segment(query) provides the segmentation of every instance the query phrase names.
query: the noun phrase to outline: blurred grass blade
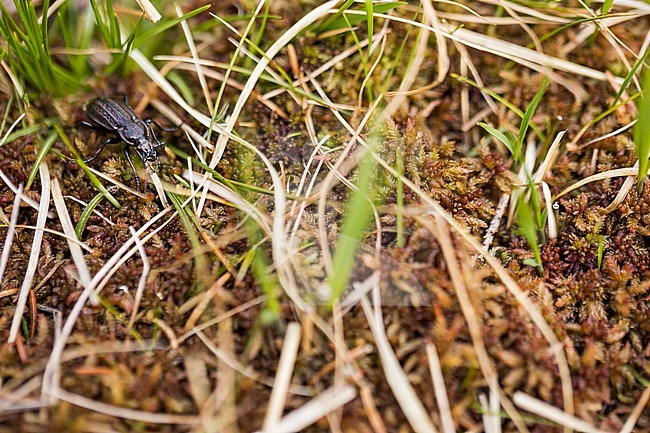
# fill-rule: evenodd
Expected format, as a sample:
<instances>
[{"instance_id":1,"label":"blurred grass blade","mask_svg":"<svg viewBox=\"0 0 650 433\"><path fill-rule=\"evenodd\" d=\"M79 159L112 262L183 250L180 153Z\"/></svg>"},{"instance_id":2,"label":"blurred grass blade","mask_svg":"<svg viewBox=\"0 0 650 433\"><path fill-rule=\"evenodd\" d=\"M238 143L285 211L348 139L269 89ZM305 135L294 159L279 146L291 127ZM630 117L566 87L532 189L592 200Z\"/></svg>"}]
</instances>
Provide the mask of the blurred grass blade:
<instances>
[{"instance_id":1,"label":"blurred grass blade","mask_svg":"<svg viewBox=\"0 0 650 433\"><path fill-rule=\"evenodd\" d=\"M348 283L351 273L356 262L357 251L366 230L372 219L372 208L369 198L371 194L373 176L376 163L370 154L366 154L359 165L357 186L358 190L353 192L344 212L342 227L337 240L333 261L333 271L329 278L331 290L331 297L330 302L335 302L342 296Z\"/></svg>"},{"instance_id":2,"label":"blurred grass blade","mask_svg":"<svg viewBox=\"0 0 650 433\"><path fill-rule=\"evenodd\" d=\"M371 0L365 0L365 7L367 18L367 26L368 38L371 39L374 31L374 22L373 5L373 1Z\"/></svg>"}]
</instances>

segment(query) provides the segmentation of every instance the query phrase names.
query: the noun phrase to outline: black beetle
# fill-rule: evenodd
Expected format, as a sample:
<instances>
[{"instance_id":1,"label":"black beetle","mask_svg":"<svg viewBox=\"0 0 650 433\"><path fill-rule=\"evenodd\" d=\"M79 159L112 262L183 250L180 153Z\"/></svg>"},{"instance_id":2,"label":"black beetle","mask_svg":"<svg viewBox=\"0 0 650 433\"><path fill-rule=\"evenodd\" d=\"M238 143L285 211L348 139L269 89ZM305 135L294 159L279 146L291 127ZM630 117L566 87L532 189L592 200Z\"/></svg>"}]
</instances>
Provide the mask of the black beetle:
<instances>
[{"instance_id":1,"label":"black beetle","mask_svg":"<svg viewBox=\"0 0 650 433\"><path fill-rule=\"evenodd\" d=\"M125 143L124 153L131 167L138 190L140 189L140 182L130 155L130 147L134 148L145 165L155 162L159 163L156 148L164 146L165 142L160 142L154 133L151 123L164 131L174 131L179 128L164 128L152 119L142 120L137 117L133 109L126 103L106 98L96 98L85 105L84 109L91 122L84 121L80 123L92 129L115 134L115 137L108 138L94 155L83 162L89 162L97 158L107 145L121 142Z\"/></svg>"}]
</instances>

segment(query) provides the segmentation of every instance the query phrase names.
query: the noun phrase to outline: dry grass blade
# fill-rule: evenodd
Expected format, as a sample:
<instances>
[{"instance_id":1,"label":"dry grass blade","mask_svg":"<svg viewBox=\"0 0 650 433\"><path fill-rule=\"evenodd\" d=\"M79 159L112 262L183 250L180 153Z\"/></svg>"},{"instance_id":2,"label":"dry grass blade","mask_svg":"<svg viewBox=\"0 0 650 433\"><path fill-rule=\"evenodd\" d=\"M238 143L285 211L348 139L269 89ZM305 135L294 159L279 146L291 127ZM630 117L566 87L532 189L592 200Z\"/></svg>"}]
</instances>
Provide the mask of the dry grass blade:
<instances>
[{"instance_id":1,"label":"dry grass blade","mask_svg":"<svg viewBox=\"0 0 650 433\"><path fill-rule=\"evenodd\" d=\"M551 405L522 392L516 392L513 397L513 400L516 405L527 411L562 425L566 429L572 429L579 432L592 433L603 433L602 430L597 429L588 423L577 418Z\"/></svg>"},{"instance_id":2,"label":"dry grass blade","mask_svg":"<svg viewBox=\"0 0 650 433\"><path fill-rule=\"evenodd\" d=\"M0 170L0 178L16 195L18 189L2 170ZM26 195L22 194L21 197L22 201L34 209L38 211L39 207L38 203ZM56 215L52 212L48 213L48 218L52 218Z\"/></svg>"},{"instance_id":3,"label":"dry grass blade","mask_svg":"<svg viewBox=\"0 0 650 433\"><path fill-rule=\"evenodd\" d=\"M164 187L158 174L152 171L151 174L151 180L155 188L162 206L165 207L170 206L165 193Z\"/></svg>"},{"instance_id":4,"label":"dry grass blade","mask_svg":"<svg viewBox=\"0 0 650 433\"><path fill-rule=\"evenodd\" d=\"M141 241L134 228L131 225L129 228L139 252L143 265L143 270L138 285L135 296L133 307L128 325L128 329L132 328L135 322L146 284L148 275L150 270L150 265L144 246Z\"/></svg>"},{"instance_id":5,"label":"dry grass blade","mask_svg":"<svg viewBox=\"0 0 650 433\"><path fill-rule=\"evenodd\" d=\"M191 52L193 58L196 71L204 96L206 104L211 115L213 114L213 103L205 76L201 65L199 62L199 55L190 29L187 20L182 20L181 26ZM181 8L178 4L175 4L175 9L178 17L183 17L183 12Z\"/></svg>"},{"instance_id":6,"label":"dry grass blade","mask_svg":"<svg viewBox=\"0 0 650 433\"><path fill-rule=\"evenodd\" d=\"M288 414L271 430L263 430L259 433L293 433L303 430L321 418L334 411L342 407L354 399L357 394L355 388L348 384L338 387L332 387L322 392L316 397L299 408Z\"/></svg>"},{"instance_id":7,"label":"dry grass blade","mask_svg":"<svg viewBox=\"0 0 650 433\"><path fill-rule=\"evenodd\" d=\"M386 336L381 318L376 316L370 303L367 297L361 299L361 304L375 341L382 366L384 371L384 375L396 399L409 423L415 432L422 433L431 432L435 433L437 431L422 402L418 397L407 376L400 364Z\"/></svg>"},{"instance_id":8,"label":"dry grass blade","mask_svg":"<svg viewBox=\"0 0 650 433\"><path fill-rule=\"evenodd\" d=\"M13 205L12 211L7 229L7 233L1 256L0 257L0 288L2 283L4 274L8 263L11 248L16 231L16 225L20 207L20 203L23 193L23 186L21 183L16 193Z\"/></svg>"},{"instance_id":9,"label":"dry grass blade","mask_svg":"<svg viewBox=\"0 0 650 433\"><path fill-rule=\"evenodd\" d=\"M264 431L274 431L277 427L284 409L288 390L293 372L300 342L301 328L300 323L292 322L287 326L281 354L275 379L273 388L267 409L263 425Z\"/></svg>"},{"instance_id":10,"label":"dry grass blade","mask_svg":"<svg viewBox=\"0 0 650 433\"><path fill-rule=\"evenodd\" d=\"M546 181L541 183L547 214L547 224L549 236L550 239L554 239L557 238L558 234L557 222L555 216L552 197L550 189Z\"/></svg>"},{"instance_id":11,"label":"dry grass blade","mask_svg":"<svg viewBox=\"0 0 650 433\"><path fill-rule=\"evenodd\" d=\"M388 95L400 95L403 97L420 93L433 89L443 82L447 76L451 66L451 61L448 52L446 39L443 31L436 11L431 0L423 1L424 9L424 15L428 20L433 28L438 30L435 35L436 39L438 66L437 77L433 82L421 88L409 90L418 74L421 63L426 56L422 53L416 56L414 65L410 67L403 83L410 81L407 87L400 86L400 90L396 92L389 92ZM428 44L428 35L429 31L425 28L423 28L422 38L426 47ZM420 46L417 50L420 51ZM391 111L386 112L393 112L391 107Z\"/></svg>"},{"instance_id":12,"label":"dry grass blade","mask_svg":"<svg viewBox=\"0 0 650 433\"><path fill-rule=\"evenodd\" d=\"M190 315L184 326L184 330L188 331L194 327L208 306L208 305L212 299L219 295L221 299L225 296L219 293L223 291L223 285L233 276L229 273L225 273L204 293L200 301ZM222 299L217 300L222 302Z\"/></svg>"},{"instance_id":13,"label":"dry grass blade","mask_svg":"<svg viewBox=\"0 0 650 433\"><path fill-rule=\"evenodd\" d=\"M638 174L638 162L634 167L630 167L611 170L589 176L579 181L568 187L555 196L555 200L589 183L605 179L624 176L631 177L631 183L634 184L635 178ZM622 198L624 198L629 190L624 187L620 189L625 193ZM621 198L618 202L622 201Z\"/></svg>"},{"instance_id":14,"label":"dry grass blade","mask_svg":"<svg viewBox=\"0 0 650 433\"><path fill-rule=\"evenodd\" d=\"M567 130L558 133L551 145L544 159L539 166L539 167L533 178L533 183L538 183L542 181L545 175L549 170L552 166L557 158L560 145L561 141L565 134Z\"/></svg>"},{"instance_id":15,"label":"dry grass blade","mask_svg":"<svg viewBox=\"0 0 650 433\"><path fill-rule=\"evenodd\" d=\"M490 389L490 392L498 396L503 396L501 403L513 422L521 432L527 432L528 430L522 416L504 395L499 385L497 372L491 361L482 336L481 325L477 317L479 317L474 309L464 276L461 270L446 220L440 216L435 214L437 226L435 229L424 217L418 220L435 235L439 243L464 317L466 321L480 368Z\"/></svg>"},{"instance_id":16,"label":"dry grass blade","mask_svg":"<svg viewBox=\"0 0 650 433\"><path fill-rule=\"evenodd\" d=\"M24 118L26 114L22 113L10 126L3 137L0 140L0 146L3 146L5 142L13 130L18 124Z\"/></svg>"},{"instance_id":17,"label":"dry grass blade","mask_svg":"<svg viewBox=\"0 0 650 433\"><path fill-rule=\"evenodd\" d=\"M159 21L163 17L158 11L150 0L136 0L138 4L145 14L149 20L155 23Z\"/></svg>"},{"instance_id":18,"label":"dry grass blade","mask_svg":"<svg viewBox=\"0 0 650 433\"><path fill-rule=\"evenodd\" d=\"M429 362L429 367L432 379L433 387L440 413L443 433L455 433L454 422L449 401L447 395L447 391L436 347L433 343L428 343L426 346L426 351Z\"/></svg>"},{"instance_id":19,"label":"dry grass blade","mask_svg":"<svg viewBox=\"0 0 650 433\"><path fill-rule=\"evenodd\" d=\"M242 363L218 347L201 331L195 329L194 332L201 340L205 345L219 360L224 362L228 367L247 378L265 385L271 388L274 388L274 381L264 376L256 371L250 366L243 365ZM312 388L304 386L294 386L289 386L289 392L304 396L311 396L315 393Z\"/></svg>"},{"instance_id":20,"label":"dry grass blade","mask_svg":"<svg viewBox=\"0 0 650 433\"><path fill-rule=\"evenodd\" d=\"M650 398L650 386L647 386L634 408L632 412L629 416L619 433L632 433L639 418L643 412L647 405Z\"/></svg>"},{"instance_id":21,"label":"dry grass blade","mask_svg":"<svg viewBox=\"0 0 650 433\"><path fill-rule=\"evenodd\" d=\"M148 423L157 424L172 424L191 425L200 423L198 417L193 415L180 415L140 411L116 406L107 404L94 400L60 389L57 389L51 394L55 397L74 405L99 413L115 417Z\"/></svg>"},{"instance_id":22,"label":"dry grass blade","mask_svg":"<svg viewBox=\"0 0 650 433\"><path fill-rule=\"evenodd\" d=\"M41 199L37 219L37 230L35 230L27 268L16 306L16 308L11 326L8 343L15 342L19 332L28 294L32 286L33 279L37 269L43 237L43 229L46 223L50 199L50 177L48 167L46 163L42 163L39 168L41 183ZM2 277L0 272L0 282Z\"/></svg>"},{"instance_id":23,"label":"dry grass blade","mask_svg":"<svg viewBox=\"0 0 650 433\"><path fill-rule=\"evenodd\" d=\"M57 213L64 232L68 238L78 240L76 235L74 226L70 218L61 190L58 179L54 178L52 181L52 194ZM78 274L81 285L85 288L90 286L91 276L81 248L79 244L68 240L68 246Z\"/></svg>"}]
</instances>

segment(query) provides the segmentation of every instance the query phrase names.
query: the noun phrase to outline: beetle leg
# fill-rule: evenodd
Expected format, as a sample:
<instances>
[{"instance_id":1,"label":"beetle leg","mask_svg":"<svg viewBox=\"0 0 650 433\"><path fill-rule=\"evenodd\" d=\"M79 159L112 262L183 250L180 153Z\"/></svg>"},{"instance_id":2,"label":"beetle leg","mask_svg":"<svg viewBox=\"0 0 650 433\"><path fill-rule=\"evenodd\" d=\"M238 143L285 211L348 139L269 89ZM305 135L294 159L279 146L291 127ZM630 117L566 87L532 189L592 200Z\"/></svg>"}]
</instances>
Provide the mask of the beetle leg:
<instances>
[{"instance_id":1,"label":"beetle leg","mask_svg":"<svg viewBox=\"0 0 650 433\"><path fill-rule=\"evenodd\" d=\"M136 185L138 191L140 191L140 181L136 171L135 167L131 158L130 149L128 145L124 147L124 153L130 166L131 167L134 178Z\"/></svg>"},{"instance_id":2,"label":"beetle leg","mask_svg":"<svg viewBox=\"0 0 650 433\"><path fill-rule=\"evenodd\" d=\"M90 162L96 159L101 153L108 144L113 144L118 143L122 140L116 137L112 137L110 138L109 138L102 144L98 150L91 158L86 159L82 160L86 163Z\"/></svg>"},{"instance_id":3,"label":"beetle leg","mask_svg":"<svg viewBox=\"0 0 650 433\"><path fill-rule=\"evenodd\" d=\"M77 128L81 127L79 126L84 126L97 131L106 131L106 129L100 126L94 124L87 121L82 121L77 124Z\"/></svg>"},{"instance_id":4,"label":"beetle leg","mask_svg":"<svg viewBox=\"0 0 650 433\"><path fill-rule=\"evenodd\" d=\"M147 119L144 121L148 124L150 124L152 123L158 128L162 131L169 132L174 132L179 130L180 128L177 126L169 127L167 128L163 127L154 120L152 119Z\"/></svg>"}]
</instances>

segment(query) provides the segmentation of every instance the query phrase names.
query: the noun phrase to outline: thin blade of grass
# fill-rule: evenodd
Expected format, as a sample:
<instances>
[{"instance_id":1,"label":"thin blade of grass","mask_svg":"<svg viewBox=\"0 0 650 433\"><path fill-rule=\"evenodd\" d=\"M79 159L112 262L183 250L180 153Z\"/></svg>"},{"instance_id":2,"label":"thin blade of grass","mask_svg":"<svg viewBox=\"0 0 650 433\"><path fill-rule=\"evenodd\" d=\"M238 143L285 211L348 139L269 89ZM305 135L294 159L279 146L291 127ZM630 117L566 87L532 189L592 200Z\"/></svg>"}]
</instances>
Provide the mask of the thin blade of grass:
<instances>
[{"instance_id":1,"label":"thin blade of grass","mask_svg":"<svg viewBox=\"0 0 650 433\"><path fill-rule=\"evenodd\" d=\"M541 267L541 257L538 243L537 226L535 216L529 202L522 200L520 200L517 207L517 220L521 233L526 239L534 254L535 260L535 266Z\"/></svg>"},{"instance_id":2,"label":"thin blade of grass","mask_svg":"<svg viewBox=\"0 0 650 433\"><path fill-rule=\"evenodd\" d=\"M44 141L38 154L34 165L30 173L26 187L26 189L29 189L35 178L41 164L49 152L58 137L57 130L51 132L45 141Z\"/></svg>"},{"instance_id":3,"label":"thin blade of grass","mask_svg":"<svg viewBox=\"0 0 650 433\"><path fill-rule=\"evenodd\" d=\"M521 165L521 146L518 142L508 135L489 125L483 122L478 122L478 125L484 129L491 135L498 140L503 143L510 152L515 160Z\"/></svg>"},{"instance_id":4,"label":"thin blade of grass","mask_svg":"<svg viewBox=\"0 0 650 433\"><path fill-rule=\"evenodd\" d=\"M367 30L369 39L371 39L374 32L374 31L373 2L372 0L365 0L365 7L367 18L366 16L367 26Z\"/></svg>"},{"instance_id":5,"label":"thin blade of grass","mask_svg":"<svg viewBox=\"0 0 650 433\"><path fill-rule=\"evenodd\" d=\"M549 83L548 77L544 77L544 79L540 88L529 105L522 119L518 136L518 148L521 149L528 129L531 123L532 118L544 94Z\"/></svg>"},{"instance_id":6,"label":"thin blade of grass","mask_svg":"<svg viewBox=\"0 0 650 433\"><path fill-rule=\"evenodd\" d=\"M75 231L77 238L81 240L81 239L89 218L95 208L101 201L105 197L103 193L99 192L88 204L85 208L80 217L75 227Z\"/></svg>"},{"instance_id":7,"label":"thin blade of grass","mask_svg":"<svg viewBox=\"0 0 650 433\"><path fill-rule=\"evenodd\" d=\"M645 71L643 83L643 90L644 94L642 99L638 104L638 119L634 129L634 141L639 161L639 171L637 187L640 191L647 174L650 154L650 71Z\"/></svg>"},{"instance_id":8,"label":"thin blade of grass","mask_svg":"<svg viewBox=\"0 0 650 433\"><path fill-rule=\"evenodd\" d=\"M626 76L615 98L610 105L610 108L616 105L628 87L630 82L631 82L640 66L644 63L650 54L650 49L646 49L645 53L641 56L639 58L634 64Z\"/></svg>"},{"instance_id":9,"label":"thin blade of grass","mask_svg":"<svg viewBox=\"0 0 650 433\"><path fill-rule=\"evenodd\" d=\"M337 13L338 17L335 15L333 20L327 23L322 28L318 28L322 32L335 30L345 28L358 24L366 20L372 19L375 14L388 12L400 6L408 4L407 2L393 2L374 4L370 1L366 0L366 8L363 10L358 10L352 11L354 14L349 14L349 6L355 1L350 1L343 5ZM372 36L372 25L370 25L368 33ZM369 8L368 3L372 3Z\"/></svg>"}]
</instances>

